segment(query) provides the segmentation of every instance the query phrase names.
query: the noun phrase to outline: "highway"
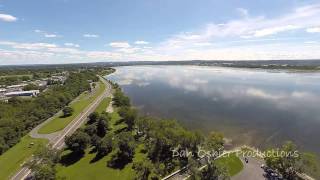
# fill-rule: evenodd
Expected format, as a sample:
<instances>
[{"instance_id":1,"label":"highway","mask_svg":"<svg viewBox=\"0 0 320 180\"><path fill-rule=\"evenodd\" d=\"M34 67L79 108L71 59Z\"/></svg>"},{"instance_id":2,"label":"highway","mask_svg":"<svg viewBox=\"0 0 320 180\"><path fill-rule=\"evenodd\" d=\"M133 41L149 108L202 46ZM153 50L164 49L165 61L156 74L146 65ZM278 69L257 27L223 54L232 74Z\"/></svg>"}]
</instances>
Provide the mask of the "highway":
<instances>
[{"instance_id":1,"label":"highway","mask_svg":"<svg viewBox=\"0 0 320 180\"><path fill-rule=\"evenodd\" d=\"M100 76L100 80L106 85L106 89L103 93L103 94L96 98L97 99L93 102L82 112L65 128L57 134L55 138L54 138L48 143L53 147L51 148L62 149L64 146L64 142L65 136L71 135L73 133L85 122L89 114L93 112L104 98L112 95L112 87L106 80L101 77ZM14 176L9 179L14 180L22 180L26 179L30 174L31 176L31 170L25 167L22 168L22 169L17 172Z\"/></svg>"}]
</instances>

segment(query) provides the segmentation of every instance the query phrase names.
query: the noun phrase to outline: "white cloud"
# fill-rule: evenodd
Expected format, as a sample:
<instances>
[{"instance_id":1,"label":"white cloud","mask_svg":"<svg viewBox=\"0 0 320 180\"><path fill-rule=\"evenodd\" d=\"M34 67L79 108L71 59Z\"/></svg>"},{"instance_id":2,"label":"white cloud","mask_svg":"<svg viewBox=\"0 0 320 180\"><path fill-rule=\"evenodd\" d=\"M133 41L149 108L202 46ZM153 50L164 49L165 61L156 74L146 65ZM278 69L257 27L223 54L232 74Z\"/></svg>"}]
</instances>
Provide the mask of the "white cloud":
<instances>
[{"instance_id":1,"label":"white cloud","mask_svg":"<svg viewBox=\"0 0 320 180\"><path fill-rule=\"evenodd\" d=\"M241 16L246 17L249 15L248 10L244 8L237 8L237 10L240 14Z\"/></svg>"},{"instance_id":2,"label":"white cloud","mask_svg":"<svg viewBox=\"0 0 320 180\"><path fill-rule=\"evenodd\" d=\"M204 46L209 46L214 45L212 43L208 42L198 42L193 44L196 46L201 46L199 47Z\"/></svg>"},{"instance_id":3,"label":"white cloud","mask_svg":"<svg viewBox=\"0 0 320 180\"><path fill-rule=\"evenodd\" d=\"M255 37L261 37L265 36L272 35L282 32L283 32L291 30L298 29L300 28L298 26L290 25L284 25L286 26L282 26L267 28L255 31L253 35Z\"/></svg>"},{"instance_id":4,"label":"white cloud","mask_svg":"<svg viewBox=\"0 0 320 180\"><path fill-rule=\"evenodd\" d=\"M83 37L88 38L97 38L100 36L96 34L83 34Z\"/></svg>"},{"instance_id":5,"label":"white cloud","mask_svg":"<svg viewBox=\"0 0 320 180\"><path fill-rule=\"evenodd\" d=\"M246 93L247 95L256 97L265 99L276 100L283 98L284 98L284 96L278 93L276 94L272 94L265 91L261 89L252 88L248 88L246 91Z\"/></svg>"},{"instance_id":6,"label":"white cloud","mask_svg":"<svg viewBox=\"0 0 320 180\"><path fill-rule=\"evenodd\" d=\"M36 33L43 33L44 31L37 29L33 31Z\"/></svg>"},{"instance_id":7,"label":"white cloud","mask_svg":"<svg viewBox=\"0 0 320 180\"><path fill-rule=\"evenodd\" d=\"M81 46L79 44L69 43L64 43L65 46L74 47L79 48Z\"/></svg>"},{"instance_id":8,"label":"white cloud","mask_svg":"<svg viewBox=\"0 0 320 180\"><path fill-rule=\"evenodd\" d=\"M110 45L108 46L110 46L114 48L127 48L131 47L129 43L127 42L112 42L108 44Z\"/></svg>"},{"instance_id":9,"label":"white cloud","mask_svg":"<svg viewBox=\"0 0 320 180\"><path fill-rule=\"evenodd\" d=\"M136 47L134 48L120 48L116 50L117 52L130 53L134 53L140 50L141 49Z\"/></svg>"},{"instance_id":10,"label":"white cloud","mask_svg":"<svg viewBox=\"0 0 320 180\"><path fill-rule=\"evenodd\" d=\"M38 33L42 35L47 38L52 38L61 37L61 36L54 33L49 33L45 31L37 29L33 31L36 33Z\"/></svg>"},{"instance_id":11,"label":"white cloud","mask_svg":"<svg viewBox=\"0 0 320 180\"><path fill-rule=\"evenodd\" d=\"M2 21L9 22L13 22L17 21L17 18L11 15L7 14L0 14L0 20Z\"/></svg>"},{"instance_id":12,"label":"white cloud","mask_svg":"<svg viewBox=\"0 0 320 180\"><path fill-rule=\"evenodd\" d=\"M317 44L319 42L315 41L306 41L303 43L308 44Z\"/></svg>"},{"instance_id":13,"label":"white cloud","mask_svg":"<svg viewBox=\"0 0 320 180\"><path fill-rule=\"evenodd\" d=\"M53 34L45 34L44 36L48 38L54 38L58 36L59 35Z\"/></svg>"},{"instance_id":14,"label":"white cloud","mask_svg":"<svg viewBox=\"0 0 320 180\"><path fill-rule=\"evenodd\" d=\"M55 48L58 46L54 44L44 43L20 43L8 41L0 41L0 45L10 46L15 49L22 49L33 50L37 50L49 48Z\"/></svg>"},{"instance_id":15,"label":"white cloud","mask_svg":"<svg viewBox=\"0 0 320 180\"><path fill-rule=\"evenodd\" d=\"M207 24L204 28L191 32L182 32L173 36L162 43L171 47L169 48L176 48L189 46L196 43L209 42L215 41L222 38L258 38L277 34L298 29L302 29L312 27L319 25L320 19L320 4L312 4L314 5L305 6L294 9L291 12L284 15L272 18L267 18L264 16L249 16L245 10L246 9L238 9L236 10L248 15L247 17L243 17L238 19L234 19L227 22L223 23L216 24L212 23ZM318 29L313 29L314 31Z\"/></svg>"},{"instance_id":16,"label":"white cloud","mask_svg":"<svg viewBox=\"0 0 320 180\"><path fill-rule=\"evenodd\" d=\"M149 42L143 41L135 41L135 44L140 45L145 45L149 44Z\"/></svg>"},{"instance_id":17,"label":"white cloud","mask_svg":"<svg viewBox=\"0 0 320 180\"><path fill-rule=\"evenodd\" d=\"M320 27L311 27L313 28L308 28L307 27L306 32L313 33L320 33Z\"/></svg>"}]
</instances>

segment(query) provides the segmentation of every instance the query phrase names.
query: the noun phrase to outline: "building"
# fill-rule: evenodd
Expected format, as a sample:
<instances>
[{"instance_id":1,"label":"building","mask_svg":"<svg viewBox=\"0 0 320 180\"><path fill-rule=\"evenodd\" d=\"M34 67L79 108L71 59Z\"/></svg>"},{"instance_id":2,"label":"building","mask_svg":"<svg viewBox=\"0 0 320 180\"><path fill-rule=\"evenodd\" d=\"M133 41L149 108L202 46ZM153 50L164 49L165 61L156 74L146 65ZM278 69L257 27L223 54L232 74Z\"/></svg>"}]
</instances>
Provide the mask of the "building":
<instances>
[{"instance_id":1,"label":"building","mask_svg":"<svg viewBox=\"0 0 320 180\"><path fill-rule=\"evenodd\" d=\"M7 90L4 88L0 88L0 93L5 93Z\"/></svg>"},{"instance_id":2,"label":"building","mask_svg":"<svg viewBox=\"0 0 320 180\"><path fill-rule=\"evenodd\" d=\"M28 84L17 84L19 85L15 85L7 86L6 88L8 93L9 92L20 91L24 88L23 87L27 85Z\"/></svg>"},{"instance_id":3,"label":"building","mask_svg":"<svg viewBox=\"0 0 320 180\"><path fill-rule=\"evenodd\" d=\"M5 94L6 97L10 97L25 96L36 96L41 92L38 90L32 90L28 91L18 91L10 92Z\"/></svg>"}]
</instances>

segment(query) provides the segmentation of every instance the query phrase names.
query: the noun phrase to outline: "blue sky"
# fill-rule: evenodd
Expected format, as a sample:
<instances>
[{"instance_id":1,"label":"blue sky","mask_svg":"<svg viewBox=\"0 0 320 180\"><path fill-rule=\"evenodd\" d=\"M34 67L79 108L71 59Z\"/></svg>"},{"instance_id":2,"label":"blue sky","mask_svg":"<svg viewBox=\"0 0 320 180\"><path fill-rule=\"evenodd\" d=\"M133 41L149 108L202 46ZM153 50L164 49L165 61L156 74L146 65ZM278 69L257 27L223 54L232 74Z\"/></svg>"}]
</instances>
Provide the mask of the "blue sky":
<instances>
[{"instance_id":1,"label":"blue sky","mask_svg":"<svg viewBox=\"0 0 320 180\"><path fill-rule=\"evenodd\" d=\"M0 64L36 64L111 61L156 60L191 60L195 59L214 60L250 60L273 59L315 59L320 58L320 1L310 0L248 0L244 1L234 0L225 1L217 0L113 0L30 0L26 1L16 0L0 0Z\"/></svg>"}]
</instances>

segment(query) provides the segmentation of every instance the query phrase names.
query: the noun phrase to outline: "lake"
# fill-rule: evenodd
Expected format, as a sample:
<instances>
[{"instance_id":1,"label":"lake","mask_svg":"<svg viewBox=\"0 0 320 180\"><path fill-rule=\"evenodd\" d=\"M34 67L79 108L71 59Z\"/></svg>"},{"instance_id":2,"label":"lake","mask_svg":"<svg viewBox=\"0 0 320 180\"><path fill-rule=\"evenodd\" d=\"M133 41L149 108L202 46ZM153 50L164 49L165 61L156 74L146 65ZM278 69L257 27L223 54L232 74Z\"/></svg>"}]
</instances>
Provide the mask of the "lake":
<instances>
[{"instance_id":1,"label":"lake","mask_svg":"<svg viewBox=\"0 0 320 180\"><path fill-rule=\"evenodd\" d=\"M185 66L130 66L126 67L117 67L115 73L107 77L121 85L125 93L131 98L133 105L137 107L142 114L151 115L163 118L174 118L190 129L196 129L204 132L217 131L221 132L230 139L233 146L247 144L262 148L279 144L289 140L295 142L301 149L320 153L320 82L320 73L304 73L249 69L242 69L215 67Z\"/></svg>"}]
</instances>

